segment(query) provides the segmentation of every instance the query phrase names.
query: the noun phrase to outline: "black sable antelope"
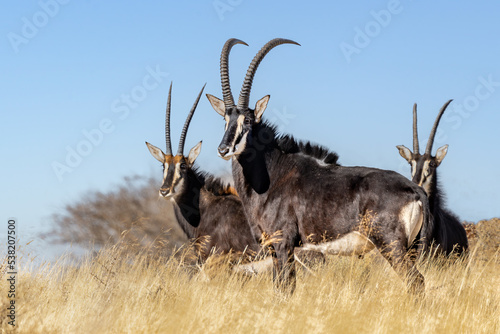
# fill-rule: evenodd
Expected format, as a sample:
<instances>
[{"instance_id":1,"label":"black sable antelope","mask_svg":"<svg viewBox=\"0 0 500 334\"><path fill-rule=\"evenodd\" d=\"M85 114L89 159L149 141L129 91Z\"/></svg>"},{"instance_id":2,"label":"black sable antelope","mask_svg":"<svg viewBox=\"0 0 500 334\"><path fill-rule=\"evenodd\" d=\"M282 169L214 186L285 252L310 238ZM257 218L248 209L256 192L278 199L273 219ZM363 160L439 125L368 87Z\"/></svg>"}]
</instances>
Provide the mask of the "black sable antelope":
<instances>
[{"instance_id":1,"label":"black sable antelope","mask_svg":"<svg viewBox=\"0 0 500 334\"><path fill-rule=\"evenodd\" d=\"M249 109L249 96L256 69L266 54L274 47L283 43L298 44L290 40L282 39L271 40L259 51L250 64L239 96L238 105L234 104L229 82L228 67L228 54L233 45L246 43L232 38L224 45L220 61L223 101L211 95L207 96L214 109L225 118L226 124L225 134L218 148L219 155L226 160L232 158L232 168L235 187L241 199L248 221L256 225L261 232L270 235L277 235L270 247L273 258L273 275L276 286L283 291L293 292L295 284L294 248L301 245L306 249L339 254L362 254L376 247L410 286L412 291L423 291L424 279L414 265L415 258L407 255L407 251L419 232L425 238L429 217L427 196L421 188L396 172L360 167L343 167L336 164L327 164L302 152L303 148L311 145L297 145L293 138L288 136L278 136L274 127L261 119L269 99L269 95L257 101L255 109Z\"/></svg>"},{"instance_id":2,"label":"black sable antelope","mask_svg":"<svg viewBox=\"0 0 500 334\"><path fill-rule=\"evenodd\" d=\"M188 156L184 156L184 143L188 127L203 90L201 90L185 122L181 135L177 154L173 156L170 138L170 124L171 86L170 86L167 104L165 129L166 141L166 154L160 149L146 142L150 152L163 166L163 184L159 191L160 196L173 202L176 217L181 227L189 239L194 241L199 256L199 260L204 261L214 251L219 254L226 254L232 251L238 254L245 253L251 260L258 253L261 247L245 217L240 201L234 189L207 173L201 172L193 165L201 149L201 141L190 150Z\"/></svg>"},{"instance_id":3,"label":"black sable antelope","mask_svg":"<svg viewBox=\"0 0 500 334\"><path fill-rule=\"evenodd\" d=\"M435 156L432 156L432 148L437 128L440 120L444 112L452 100L448 100L442 107L436 119L430 134L425 153L421 155L419 152L419 145L417 125L417 105L414 103L413 112L413 153L406 147L401 145L397 146L400 154L411 166L412 181L422 187L428 195L430 209L433 219L433 223L431 237L428 241L429 245L433 244L437 246L437 250L448 255L453 253L460 254L464 253L468 248L468 242L465 229L458 219L453 213L446 209L442 192L439 187L437 173L437 167L440 165L447 153L448 145L445 145L437 149Z\"/></svg>"}]
</instances>

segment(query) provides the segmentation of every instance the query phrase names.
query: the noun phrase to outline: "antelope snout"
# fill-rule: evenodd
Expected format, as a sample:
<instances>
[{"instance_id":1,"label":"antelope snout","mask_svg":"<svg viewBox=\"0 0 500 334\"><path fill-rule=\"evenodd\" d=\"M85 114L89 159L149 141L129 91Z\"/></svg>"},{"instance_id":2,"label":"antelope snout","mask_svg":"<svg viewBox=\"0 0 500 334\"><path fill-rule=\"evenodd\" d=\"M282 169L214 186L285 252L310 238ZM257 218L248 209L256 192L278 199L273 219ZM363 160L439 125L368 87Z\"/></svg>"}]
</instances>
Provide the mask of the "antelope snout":
<instances>
[{"instance_id":1,"label":"antelope snout","mask_svg":"<svg viewBox=\"0 0 500 334\"><path fill-rule=\"evenodd\" d=\"M218 148L218 152L221 157L224 157L229 151L229 147L225 144L220 144Z\"/></svg>"}]
</instances>

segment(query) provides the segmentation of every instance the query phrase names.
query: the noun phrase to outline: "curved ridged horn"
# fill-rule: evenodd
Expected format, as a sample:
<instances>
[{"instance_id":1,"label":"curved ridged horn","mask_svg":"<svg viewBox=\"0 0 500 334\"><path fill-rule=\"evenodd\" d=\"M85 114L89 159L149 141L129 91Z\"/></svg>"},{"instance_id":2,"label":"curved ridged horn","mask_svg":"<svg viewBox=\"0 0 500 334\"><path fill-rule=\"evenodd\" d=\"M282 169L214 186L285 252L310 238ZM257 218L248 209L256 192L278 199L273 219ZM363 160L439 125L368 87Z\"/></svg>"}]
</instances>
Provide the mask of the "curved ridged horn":
<instances>
[{"instance_id":1,"label":"curved ridged horn","mask_svg":"<svg viewBox=\"0 0 500 334\"><path fill-rule=\"evenodd\" d=\"M172 155L172 151L170 133L170 119L171 103L171 99L172 81L169 90L166 109L165 129L166 145L166 155Z\"/></svg>"},{"instance_id":2,"label":"curved ridged horn","mask_svg":"<svg viewBox=\"0 0 500 334\"><path fill-rule=\"evenodd\" d=\"M199 94L188 115L181 133L178 150L177 155L183 155L184 145L187 132L189 125L193 115L201 96L206 84L202 87L202 88Z\"/></svg>"},{"instance_id":3,"label":"curved ridged horn","mask_svg":"<svg viewBox=\"0 0 500 334\"><path fill-rule=\"evenodd\" d=\"M440 110L430 134L425 153L427 154L431 154L432 147L433 145L434 139L439 122L444 112L448 106L453 100L452 99L448 101L447 101Z\"/></svg>"},{"instance_id":4,"label":"curved ridged horn","mask_svg":"<svg viewBox=\"0 0 500 334\"><path fill-rule=\"evenodd\" d=\"M242 44L248 46L248 44L238 39L232 38L227 40L223 47L221 54L220 61L220 69L222 90L223 94L223 98L226 108L235 106L233 97L231 91L229 76L229 71L228 67L229 59L228 61L230 51L233 46L237 44Z\"/></svg>"},{"instance_id":5,"label":"curved ridged horn","mask_svg":"<svg viewBox=\"0 0 500 334\"><path fill-rule=\"evenodd\" d=\"M417 104L415 103L413 107L413 148L414 154L419 154L419 142L418 138L417 121Z\"/></svg>"},{"instance_id":6,"label":"curved ridged horn","mask_svg":"<svg viewBox=\"0 0 500 334\"><path fill-rule=\"evenodd\" d=\"M256 72L257 68L262 60L269 51L275 47L279 45L287 43L290 44L301 45L296 42L291 40L280 38L276 38L266 43L256 55L253 59L247 71L241 90L238 101L238 109L244 109L248 108L249 102L249 97L251 89L254 76Z\"/></svg>"}]
</instances>

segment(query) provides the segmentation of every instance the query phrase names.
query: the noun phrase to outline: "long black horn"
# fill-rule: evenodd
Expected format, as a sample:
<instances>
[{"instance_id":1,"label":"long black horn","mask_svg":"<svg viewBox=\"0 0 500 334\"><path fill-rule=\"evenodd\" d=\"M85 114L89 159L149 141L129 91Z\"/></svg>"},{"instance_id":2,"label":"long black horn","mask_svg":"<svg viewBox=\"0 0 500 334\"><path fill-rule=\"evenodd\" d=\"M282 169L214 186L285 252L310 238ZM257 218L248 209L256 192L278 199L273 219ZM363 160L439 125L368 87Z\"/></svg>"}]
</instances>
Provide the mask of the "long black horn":
<instances>
[{"instance_id":1,"label":"long black horn","mask_svg":"<svg viewBox=\"0 0 500 334\"><path fill-rule=\"evenodd\" d=\"M202 88L199 94L188 115L181 133L178 150L177 155L183 155L184 145L187 132L189 125L193 115L201 96L206 84L202 87Z\"/></svg>"},{"instance_id":2,"label":"long black horn","mask_svg":"<svg viewBox=\"0 0 500 334\"><path fill-rule=\"evenodd\" d=\"M239 97L238 104L238 109L244 109L248 108L249 102L249 97L251 89L254 76L256 72L257 68L262 60L268 52L272 49L277 46L285 43L290 44L301 45L296 42L288 39L276 38L266 43L253 59L247 71L241 90Z\"/></svg>"},{"instance_id":3,"label":"long black horn","mask_svg":"<svg viewBox=\"0 0 500 334\"><path fill-rule=\"evenodd\" d=\"M223 47L221 54L220 61L220 69L222 90L223 94L223 98L226 108L233 107L235 106L233 97L231 91L229 76L229 71L228 67L229 59L228 61L230 51L233 46L237 44L242 44L248 46L248 44L238 39L232 38L227 40Z\"/></svg>"},{"instance_id":4,"label":"long black horn","mask_svg":"<svg viewBox=\"0 0 500 334\"><path fill-rule=\"evenodd\" d=\"M427 154L431 154L434 139L438 125L442 116L444 112L448 106L453 100L451 99L452 100L447 101L440 110L430 134L425 153Z\"/></svg>"},{"instance_id":5,"label":"long black horn","mask_svg":"<svg viewBox=\"0 0 500 334\"><path fill-rule=\"evenodd\" d=\"M165 129L166 145L166 155L172 155L172 151L170 133L170 119L171 103L171 99L172 81L169 90L166 109Z\"/></svg>"},{"instance_id":6,"label":"long black horn","mask_svg":"<svg viewBox=\"0 0 500 334\"><path fill-rule=\"evenodd\" d=\"M414 154L419 154L419 142L418 138L417 121L417 104L415 103L413 107L413 148Z\"/></svg>"}]
</instances>

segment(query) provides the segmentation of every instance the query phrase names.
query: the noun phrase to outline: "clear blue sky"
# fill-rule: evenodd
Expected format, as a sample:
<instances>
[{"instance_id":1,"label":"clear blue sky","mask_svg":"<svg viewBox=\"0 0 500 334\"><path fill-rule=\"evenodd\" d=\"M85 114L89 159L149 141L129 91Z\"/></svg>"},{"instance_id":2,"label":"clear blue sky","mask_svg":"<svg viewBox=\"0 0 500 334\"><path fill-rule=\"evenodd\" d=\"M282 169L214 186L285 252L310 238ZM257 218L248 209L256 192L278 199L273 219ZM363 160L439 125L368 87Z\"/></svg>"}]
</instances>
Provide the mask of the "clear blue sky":
<instances>
[{"instance_id":1,"label":"clear blue sky","mask_svg":"<svg viewBox=\"0 0 500 334\"><path fill-rule=\"evenodd\" d=\"M160 147L164 146L164 111L169 83L173 80L172 119L174 148L186 115L202 85L207 82L205 92L221 97L219 59L221 47L229 37L243 39L250 46L235 45L229 61L233 92L237 96L249 62L264 43L275 37L291 38L303 46L283 45L273 50L262 63L255 78L250 104L268 93L271 99L265 115L287 133L325 145L338 153L342 164L370 166L395 170L409 177L409 166L399 155L394 145L412 146L412 104L418 102L421 141L425 141L439 109L450 97L454 99L442 122L434 150L445 143L450 145L447 157L439 168L442 187L448 197L448 206L464 220L475 221L500 215L500 158L498 150L500 139L500 43L499 3L495 1L468 2L380 1L361 2L343 1L312 3L304 1L250 1L246 0L120 2L43 0L4 3L0 16L0 90L1 112L0 217L5 227L8 216L17 217L22 240L26 242L50 228L50 215L77 200L89 190L107 190L128 175L157 175L160 184L161 169L143 144L146 140ZM203 96L188 133L186 151L203 138L203 146L198 162L205 170L218 174L228 173L231 165L216 156L216 148L222 136L224 123ZM58 176L53 167L59 163L72 169ZM71 149L86 155L80 159L67 160ZM36 246L43 250L47 245L37 239ZM6 226L0 234L5 236Z\"/></svg>"}]
</instances>

